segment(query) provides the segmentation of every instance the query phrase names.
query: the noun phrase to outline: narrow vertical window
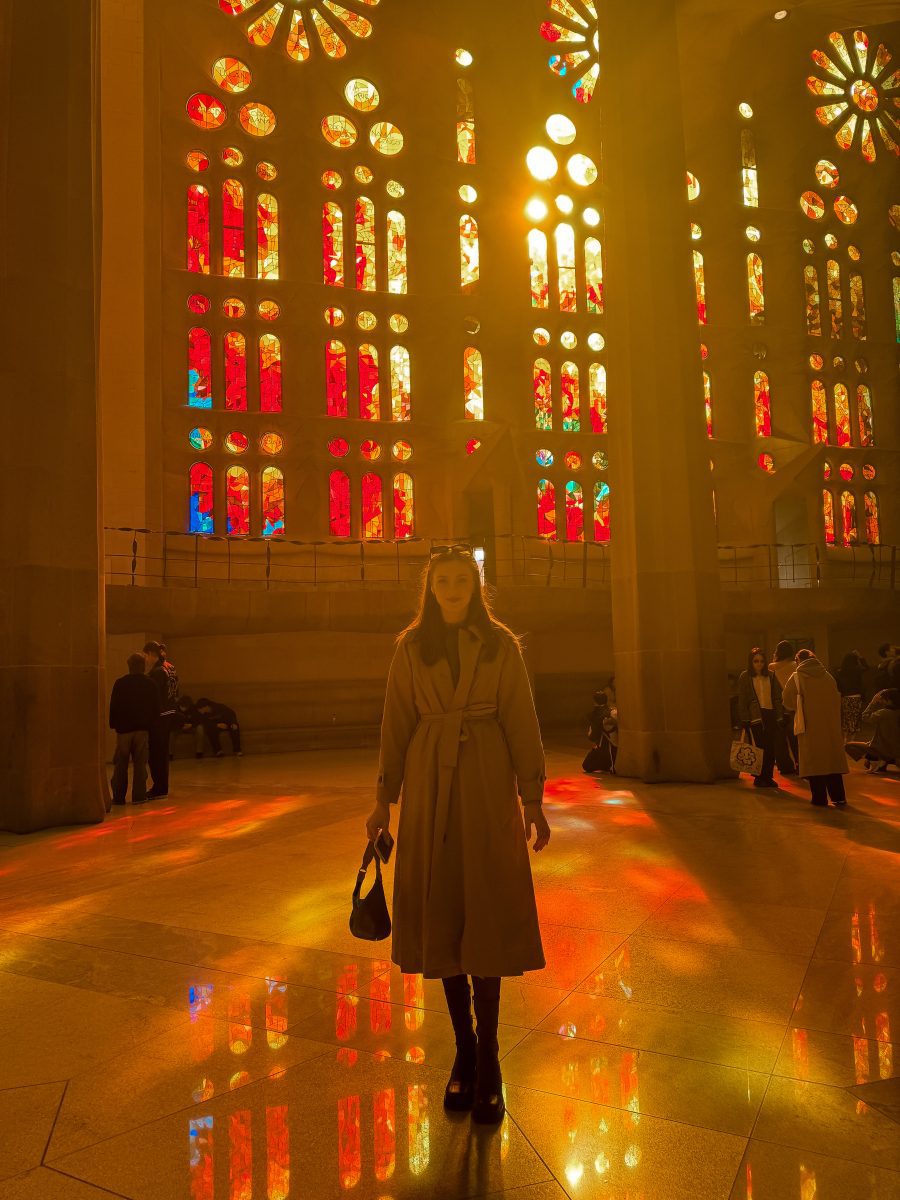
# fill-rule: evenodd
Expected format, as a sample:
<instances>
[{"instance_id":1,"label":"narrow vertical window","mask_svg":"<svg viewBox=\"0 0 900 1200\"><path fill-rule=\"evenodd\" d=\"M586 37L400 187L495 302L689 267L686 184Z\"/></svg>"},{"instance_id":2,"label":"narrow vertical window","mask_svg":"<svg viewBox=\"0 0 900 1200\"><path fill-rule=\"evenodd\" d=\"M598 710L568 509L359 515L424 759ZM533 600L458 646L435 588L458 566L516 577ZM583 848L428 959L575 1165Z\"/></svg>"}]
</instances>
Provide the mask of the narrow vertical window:
<instances>
[{"instance_id":1,"label":"narrow vertical window","mask_svg":"<svg viewBox=\"0 0 900 1200\"><path fill-rule=\"evenodd\" d=\"M834 399L836 438L838 447L845 447L851 445L850 407L848 389L844 384L840 383L834 386Z\"/></svg>"},{"instance_id":2,"label":"narrow vertical window","mask_svg":"<svg viewBox=\"0 0 900 1200\"><path fill-rule=\"evenodd\" d=\"M207 409L212 408L212 385L211 381L212 359L211 335L207 329L196 327L189 330L188 363L188 406Z\"/></svg>"},{"instance_id":3,"label":"narrow vertical window","mask_svg":"<svg viewBox=\"0 0 900 1200\"><path fill-rule=\"evenodd\" d=\"M831 338L840 339L842 335L842 328L843 316L841 286L840 269L839 264L834 260L827 260L827 289L828 301L831 324Z\"/></svg>"},{"instance_id":4,"label":"narrow vertical window","mask_svg":"<svg viewBox=\"0 0 900 1200\"><path fill-rule=\"evenodd\" d=\"M391 416L393 421L409 421L411 417L411 372L409 351L401 346L393 346L390 351L391 389Z\"/></svg>"},{"instance_id":5,"label":"narrow vertical window","mask_svg":"<svg viewBox=\"0 0 900 1200\"><path fill-rule=\"evenodd\" d=\"M585 266L587 309L589 313L603 314L604 309L602 247L598 239L590 237L585 240Z\"/></svg>"},{"instance_id":6,"label":"narrow vertical window","mask_svg":"<svg viewBox=\"0 0 900 1200\"><path fill-rule=\"evenodd\" d=\"M876 545L880 544L880 528L877 498L874 492L868 490L864 495L865 534L867 544Z\"/></svg>"},{"instance_id":7,"label":"narrow vertical window","mask_svg":"<svg viewBox=\"0 0 900 1200\"><path fill-rule=\"evenodd\" d=\"M244 334L236 331L229 331L225 336L225 410L243 412L247 410L247 373L246 340Z\"/></svg>"},{"instance_id":8,"label":"narrow vertical window","mask_svg":"<svg viewBox=\"0 0 900 1200\"><path fill-rule=\"evenodd\" d=\"M285 505L283 472L275 467L266 467L262 473L262 532L264 537L275 538L283 538L285 531Z\"/></svg>"},{"instance_id":9,"label":"narrow vertical window","mask_svg":"<svg viewBox=\"0 0 900 1200\"><path fill-rule=\"evenodd\" d=\"M872 401L870 388L864 384L858 384L856 391L859 444L862 448L874 446Z\"/></svg>"},{"instance_id":10,"label":"narrow vertical window","mask_svg":"<svg viewBox=\"0 0 900 1200\"><path fill-rule=\"evenodd\" d=\"M851 312L851 332L853 337L858 340L865 340L867 335L867 323L863 280L861 274L852 274L849 280L849 289Z\"/></svg>"},{"instance_id":11,"label":"narrow vertical window","mask_svg":"<svg viewBox=\"0 0 900 1200\"><path fill-rule=\"evenodd\" d=\"M826 544L831 545L835 545L835 534L834 505L832 493L827 489L823 489L822 497L823 507L824 536Z\"/></svg>"},{"instance_id":12,"label":"narrow vertical window","mask_svg":"<svg viewBox=\"0 0 900 1200\"><path fill-rule=\"evenodd\" d=\"M894 277L892 282L893 290L895 325L895 340L900 344L900 277Z\"/></svg>"},{"instance_id":13,"label":"narrow vertical window","mask_svg":"<svg viewBox=\"0 0 900 1200\"><path fill-rule=\"evenodd\" d=\"M323 262L323 281L326 286L342 287L344 283L344 237L342 208L330 200L324 204L322 220Z\"/></svg>"},{"instance_id":14,"label":"narrow vertical window","mask_svg":"<svg viewBox=\"0 0 900 1200\"><path fill-rule=\"evenodd\" d=\"M531 229L528 235L528 244L530 263L531 295L532 307L545 309L549 307L549 277L548 244L546 234L539 230Z\"/></svg>"},{"instance_id":15,"label":"narrow vertical window","mask_svg":"<svg viewBox=\"0 0 900 1200\"><path fill-rule=\"evenodd\" d=\"M804 269L804 279L806 303L806 317L807 335L812 336L821 336L822 331L821 324L821 308L818 275L815 266L807 265Z\"/></svg>"},{"instance_id":16,"label":"narrow vertical window","mask_svg":"<svg viewBox=\"0 0 900 1200\"><path fill-rule=\"evenodd\" d=\"M272 334L263 334L259 340L259 372L260 412L282 412L282 365L281 346L279 338Z\"/></svg>"},{"instance_id":17,"label":"narrow vertical window","mask_svg":"<svg viewBox=\"0 0 900 1200\"><path fill-rule=\"evenodd\" d=\"M537 530L538 536L551 540L557 540L555 489L551 481L544 479L537 484Z\"/></svg>"},{"instance_id":18,"label":"narrow vertical window","mask_svg":"<svg viewBox=\"0 0 900 1200\"><path fill-rule=\"evenodd\" d=\"M464 351L464 375L465 415L467 419L483 421L484 415L484 395L483 362L481 352L474 347L467 347Z\"/></svg>"},{"instance_id":19,"label":"narrow vertical window","mask_svg":"<svg viewBox=\"0 0 900 1200\"><path fill-rule=\"evenodd\" d=\"M349 476L344 471L336 470L329 475L329 527L330 535L334 537L349 538L351 533L351 488Z\"/></svg>"},{"instance_id":20,"label":"narrow vertical window","mask_svg":"<svg viewBox=\"0 0 900 1200\"><path fill-rule=\"evenodd\" d=\"M540 358L535 362L533 369L533 386L536 430L547 431L552 430L553 417L552 412L552 375L550 363L546 359Z\"/></svg>"},{"instance_id":21,"label":"narrow vertical window","mask_svg":"<svg viewBox=\"0 0 900 1200\"><path fill-rule=\"evenodd\" d=\"M584 542L584 526L583 493L581 485L575 481L569 481L566 485L565 497L566 501L566 540L570 542Z\"/></svg>"},{"instance_id":22,"label":"narrow vertical window","mask_svg":"<svg viewBox=\"0 0 900 1200\"><path fill-rule=\"evenodd\" d=\"M857 526L855 496L849 491L845 490L841 494L842 542L844 546L858 545L858 530Z\"/></svg>"},{"instance_id":23,"label":"narrow vertical window","mask_svg":"<svg viewBox=\"0 0 900 1200\"><path fill-rule=\"evenodd\" d=\"M369 473L363 476L361 483L362 505L362 535L365 540L376 540L384 538L383 494L383 486L381 477L373 473Z\"/></svg>"},{"instance_id":24,"label":"narrow vertical window","mask_svg":"<svg viewBox=\"0 0 900 1200\"><path fill-rule=\"evenodd\" d=\"M771 437L771 402L769 380L766 372L758 371L754 374L754 405L756 437Z\"/></svg>"},{"instance_id":25,"label":"narrow vertical window","mask_svg":"<svg viewBox=\"0 0 900 1200\"><path fill-rule=\"evenodd\" d=\"M474 165L476 161L474 92L473 86L468 80L457 79L457 148L458 162L467 165Z\"/></svg>"},{"instance_id":26,"label":"narrow vertical window","mask_svg":"<svg viewBox=\"0 0 900 1200\"><path fill-rule=\"evenodd\" d=\"M706 300L704 261L702 252L694 248L692 253L698 323L706 326L708 319Z\"/></svg>"},{"instance_id":27,"label":"narrow vertical window","mask_svg":"<svg viewBox=\"0 0 900 1200\"><path fill-rule=\"evenodd\" d=\"M244 193L243 185L238 180L228 179L223 185L223 275L236 278L243 278L245 273Z\"/></svg>"},{"instance_id":28,"label":"narrow vertical window","mask_svg":"<svg viewBox=\"0 0 900 1200\"><path fill-rule=\"evenodd\" d=\"M264 194L258 197L257 208L257 275L260 280L279 280L279 218L278 203L272 195Z\"/></svg>"},{"instance_id":29,"label":"narrow vertical window","mask_svg":"<svg viewBox=\"0 0 900 1200\"><path fill-rule=\"evenodd\" d=\"M363 344L359 347L358 358L359 396L359 416L367 420L380 420L380 394L378 352L372 344Z\"/></svg>"},{"instance_id":30,"label":"narrow vertical window","mask_svg":"<svg viewBox=\"0 0 900 1200\"><path fill-rule=\"evenodd\" d=\"M754 138L751 130L745 129L741 131L742 175L742 201L744 206L751 207L758 207L759 201L757 162Z\"/></svg>"},{"instance_id":31,"label":"narrow vertical window","mask_svg":"<svg viewBox=\"0 0 900 1200\"><path fill-rule=\"evenodd\" d=\"M375 210L373 202L366 197L362 196L356 200L355 213L356 244L355 249L355 273L357 290L370 291L376 290Z\"/></svg>"},{"instance_id":32,"label":"narrow vertical window","mask_svg":"<svg viewBox=\"0 0 900 1200\"><path fill-rule=\"evenodd\" d=\"M477 221L470 214L463 214L459 223L460 255L460 268L461 288L464 293L472 291L480 278L480 264L479 235Z\"/></svg>"},{"instance_id":33,"label":"narrow vertical window","mask_svg":"<svg viewBox=\"0 0 900 1200\"><path fill-rule=\"evenodd\" d=\"M575 236L573 227L567 223L563 223L556 227L555 236L558 277L559 304L561 312L577 312L577 301L575 259Z\"/></svg>"},{"instance_id":34,"label":"narrow vertical window","mask_svg":"<svg viewBox=\"0 0 900 1200\"><path fill-rule=\"evenodd\" d=\"M190 470L189 529L190 533L210 535L214 533L213 500L213 471L207 463L194 463Z\"/></svg>"},{"instance_id":35,"label":"narrow vertical window","mask_svg":"<svg viewBox=\"0 0 900 1200\"><path fill-rule=\"evenodd\" d=\"M187 199L187 271L210 275L210 205L209 194L206 188L195 183L188 188Z\"/></svg>"},{"instance_id":36,"label":"narrow vertical window","mask_svg":"<svg viewBox=\"0 0 900 1200\"><path fill-rule=\"evenodd\" d=\"M395 210L390 210L387 215L387 253L388 275L388 291L393 294L406 294L408 290L407 247L406 221L403 214Z\"/></svg>"},{"instance_id":37,"label":"narrow vertical window","mask_svg":"<svg viewBox=\"0 0 900 1200\"><path fill-rule=\"evenodd\" d=\"M607 375L605 366L598 363L592 363L589 368L589 383L590 417L591 432L598 434L607 434Z\"/></svg>"},{"instance_id":38,"label":"narrow vertical window","mask_svg":"<svg viewBox=\"0 0 900 1200\"><path fill-rule=\"evenodd\" d=\"M817 444L828 444L829 436L826 388L821 380L814 380L811 385L812 408L813 442Z\"/></svg>"},{"instance_id":39,"label":"narrow vertical window","mask_svg":"<svg viewBox=\"0 0 900 1200\"><path fill-rule=\"evenodd\" d=\"M576 364L572 362L564 362L561 371L562 427L564 431L576 432L580 431L580 399L579 370Z\"/></svg>"},{"instance_id":40,"label":"narrow vertical window","mask_svg":"<svg viewBox=\"0 0 900 1200\"><path fill-rule=\"evenodd\" d=\"M227 532L229 536L249 536L250 493L249 474L245 468L238 466L231 466L226 473L226 490Z\"/></svg>"},{"instance_id":41,"label":"narrow vertical window","mask_svg":"<svg viewBox=\"0 0 900 1200\"><path fill-rule=\"evenodd\" d=\"M348 417L348 407L347 354L344 344L332 339L326 345L326 381L327 415L331 417Z\"/></svg>"},{"instance_id":42,"label":"narrow vertical window","mask_svg":"<svg viewBox=\"0 0 900 1200\"><path fill-rule=\"evenodd\" d=\"M414 535L414 490L412 477L406 473L399 473L394 477L393 484L394 514L394 540L404 540L410 538Z\"/></svg>"},{"instance_id":43,"label":"narrow vertical window","mask_svg":"<svg viewBox=\"0 0 900 1200\"><path fill-rule=\"evenodd\" d=\"M610 487L605 481L598 481L594 487L594 531L595 541L599 543L608 543L610 539Z\"/></svg>"},{"instance_id":44,"label":"narrow vertical window","mask_svg":"<svg viewBox=\"0 0 900 1200\"><path fill-rule=\"evenodd\" d=\"M706 430L708 438L713 438L713 420L711 390L711 383L709 374L704 370L702 377L705 407Z\"/></svg>"},{"instance_id":45,"label":"narrow vertical window","mask_svg":"<svg viewBox=\"0 0 900 1200\"><path fill-rule=\"evenodd\" d=\"M758 325L764 323L765 298L764 291L763 264L760 256L754 252L747 255L747 276L749 311L750 320L751 324Z\"/></svg>"}]
</instances>

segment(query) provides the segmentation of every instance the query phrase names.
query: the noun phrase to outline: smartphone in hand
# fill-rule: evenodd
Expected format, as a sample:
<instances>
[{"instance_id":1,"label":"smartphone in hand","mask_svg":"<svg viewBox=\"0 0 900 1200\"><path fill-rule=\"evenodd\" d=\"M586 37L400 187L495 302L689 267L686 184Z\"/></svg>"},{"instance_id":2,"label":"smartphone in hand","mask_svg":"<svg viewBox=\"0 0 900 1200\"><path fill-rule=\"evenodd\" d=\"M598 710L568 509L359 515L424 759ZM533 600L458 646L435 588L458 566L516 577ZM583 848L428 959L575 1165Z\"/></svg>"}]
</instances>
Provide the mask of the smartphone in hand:
<instances>
[{"instance_id":1,"label":"smartphone in hand","mask_svg":"<svg viewBox=\"0 0 900 1200\"><path fill-rule=\"evenodd\" d=\"M373 844L375 853L379 860L385 864L389 861L394 845L394 838L388 830L382 829L379 833Z\"/></svg>"}]
</instances>

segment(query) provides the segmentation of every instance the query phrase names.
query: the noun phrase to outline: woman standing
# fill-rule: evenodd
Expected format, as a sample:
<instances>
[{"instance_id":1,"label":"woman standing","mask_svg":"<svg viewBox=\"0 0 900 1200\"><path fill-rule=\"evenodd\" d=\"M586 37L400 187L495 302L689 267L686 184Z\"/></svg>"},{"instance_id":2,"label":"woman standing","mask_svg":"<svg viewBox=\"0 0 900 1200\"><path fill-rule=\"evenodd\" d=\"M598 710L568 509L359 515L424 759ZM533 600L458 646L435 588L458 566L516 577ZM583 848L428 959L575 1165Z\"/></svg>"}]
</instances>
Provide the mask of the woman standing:
<instances>
[{"instance_id":1,"label":"woman standing","mask_svg":"<svg viewBox=\"0 0 900 1200\"><path fill-rule=\"evenodd\" d=\"M829 796L835 806L842 807L847 804L842 776L849 772L841 728L841 709L839 692L835 680L811 651L803 649L796 654L797 670L788 682L784 695L784 708L798 714L796 728L798 737L800 775L808 779L812 794L811 803L816 806L827 806Z\"/></svg>"},{"instance_id":2,"label":"woman standing","mask_svg":"<svg viewBox=\"0 0 900 1200\"><path fill-rule=\"evenodd\" d=\"M545 966L527 849L533 831L535 852L547 846L551 834L542 807L544 759L536 713L517 637L493 616L483 592L478 567L468 546L451 546L434 553L425 572L417 615L398 640L389 675L383 723L376 804L366 824L370 840L389 827L391 810L402 792L394 886L392 959L404 973L442 979L458 1050L443 1102L448 1110L472 1110L476 1122L496 1125L505 1113L497 1036L501 979ZM473 1026L469 975L472 979L477 1035Z\"/></svg>"},{"instance_id":3,"label":"woman standing","mask_svg":"<svg viewBox=\"0 0 900 1200\"><path fill-rule=\"evenodd\" d=\"M752 738L755 745L763 750L763 762L761 771L753 783L755 787L778 788L773 778L776 748L777 726L783 712L780 686L776 677L769 672L766 656L759 647L753 647L748 657L748 668L741 675L738 681L738 719Z\"/></svg>"},{"instance_id":4,"label":"woman standing","mask_svg":"<svg viewBox=\"0 0 900 1200\"><path fill-rule=\"evenodd\" d=\"M842 730L845 740L854 736L861 727L863 707L863 677L867 664L859 652L854 650L845 655L838 670L836 678L841 698L841 720Z\"/></svg>"},{"instance_id":5,"label":"woman standing","mask_svg":"<svg viewBox=\"0 0 900 1200\"><path fill-rule=\"evenodd\" d=\"M778 735L776 741L776 758L779 762L779 772L782 776L798 774L799 753L796 736L793 731L793 715L784 715L778 725ZM769 670L776 678L783 694L788 680L796 669L794 645L785 639L777 643Z\"/></svg>"}]
</instances>

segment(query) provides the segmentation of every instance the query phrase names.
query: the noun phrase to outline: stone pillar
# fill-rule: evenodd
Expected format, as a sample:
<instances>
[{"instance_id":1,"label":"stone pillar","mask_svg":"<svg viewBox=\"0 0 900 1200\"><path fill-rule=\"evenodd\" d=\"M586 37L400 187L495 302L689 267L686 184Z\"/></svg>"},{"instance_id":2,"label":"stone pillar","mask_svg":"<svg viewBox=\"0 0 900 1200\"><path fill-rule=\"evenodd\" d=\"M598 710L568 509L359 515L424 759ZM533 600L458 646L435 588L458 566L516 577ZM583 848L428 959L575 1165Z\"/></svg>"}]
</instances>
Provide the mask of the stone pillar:
<instances>
[{"instance_id":1,"label":"stone pillar","mask_svg":"<svg viewBox=\"0 0 900 1200\"><path fill-rule=\"evenodd\" d=\"M619 771L649 781L711 781L728 773L729 724L723 624L704 411L686 190L676 5L669 0L602 5L603 88L600 99L606 182L608 186L606 236L610 387L610 462L613 547L612 565L614 657L620 725Z\"/></svg>"},{"instance_id":2,"label":"stone pillar","mask_svg":"<svg viewBox=\"0 0 900 1200\"><path fill-rule=\"evenodd\" d=\"M4 241L0 264L0 382L5 426L0 448L4 500L0 525L0 829L17 832L103 820L107 792L100 754L104 684L101 666L103 611L100 520L97 379L97 206L95 0L44 0L40 5L4 4L0 12L0 227Z\"/></svg>"}]
</instances>

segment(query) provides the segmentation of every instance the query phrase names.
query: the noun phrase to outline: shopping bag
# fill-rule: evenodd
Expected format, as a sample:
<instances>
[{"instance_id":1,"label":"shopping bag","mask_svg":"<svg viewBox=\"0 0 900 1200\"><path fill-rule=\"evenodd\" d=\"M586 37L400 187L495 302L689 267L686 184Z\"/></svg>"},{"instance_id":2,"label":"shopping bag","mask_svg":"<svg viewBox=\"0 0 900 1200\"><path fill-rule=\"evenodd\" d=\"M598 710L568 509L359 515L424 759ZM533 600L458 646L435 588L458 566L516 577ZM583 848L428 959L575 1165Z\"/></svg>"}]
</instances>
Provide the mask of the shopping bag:
<instances>
[{"instance_id":1,"label":"shopping bag","mask_svg":"<svg viewBox=\"0 0 900 1200\"><path fill-rule=\"evenodd\" d=\"M730 762L732 769L739 773L745 773L755 776L761 775L763 760L763 750L755 745L748 737L747 732L743 731L740 740L732 741L731 747Z\"/></svg>"}]
</instances>

